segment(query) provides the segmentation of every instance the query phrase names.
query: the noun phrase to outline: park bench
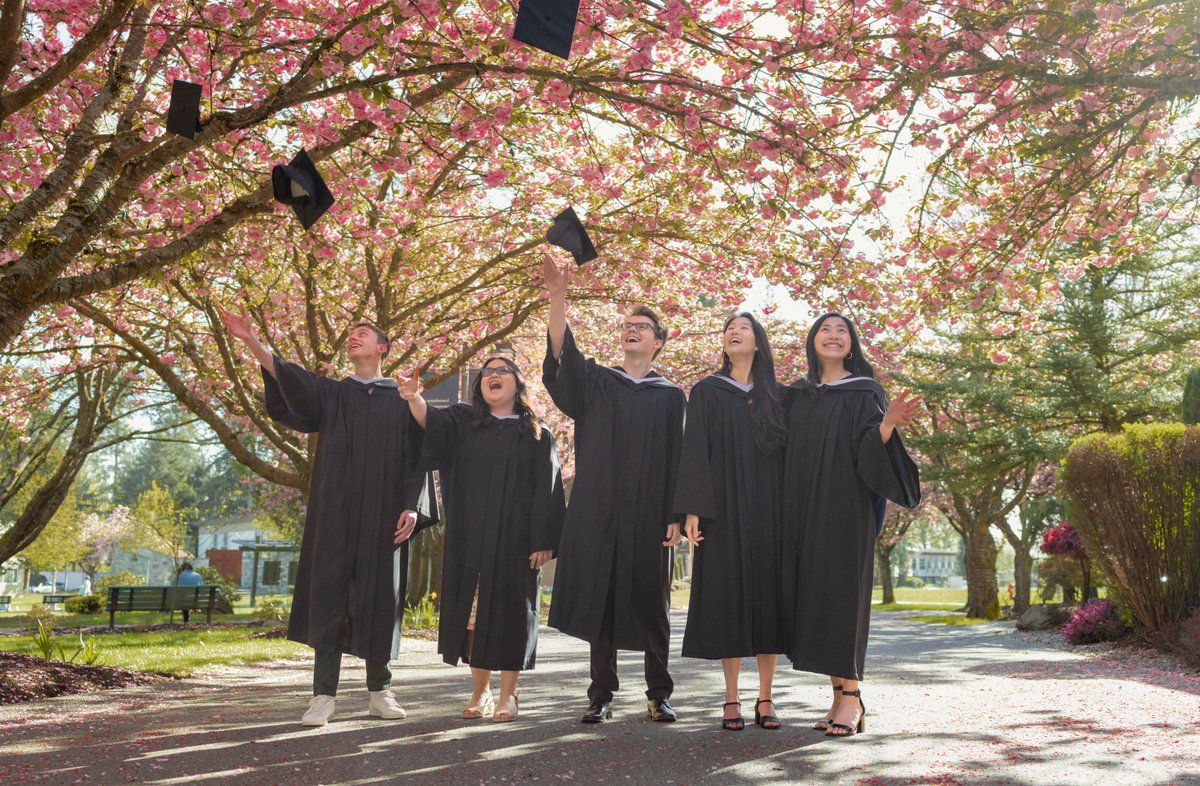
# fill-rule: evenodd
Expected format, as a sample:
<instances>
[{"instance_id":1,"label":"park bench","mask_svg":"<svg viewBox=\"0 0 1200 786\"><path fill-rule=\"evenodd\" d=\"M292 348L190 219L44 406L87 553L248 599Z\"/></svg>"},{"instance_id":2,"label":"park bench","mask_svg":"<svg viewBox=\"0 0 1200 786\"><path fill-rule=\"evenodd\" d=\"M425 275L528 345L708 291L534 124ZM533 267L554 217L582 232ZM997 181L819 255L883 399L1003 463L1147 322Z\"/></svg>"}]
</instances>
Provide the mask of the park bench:
<instances>
[{"instance_id":1,"label":"park bench","mask_svg":"<svg viewBox=\"0 0 1200 786\"><path fill-rule=\"evenodd\" d=\"M212 612L217 599L217 592L219 588L215 585L179 586L113 586L108 589L107 610L110 616L110 629L115 626L115 612L144 611L169 612L173 609L177 611L198 611L203 610L207 612L207 622L211 623Z\"/></svg>"},{"instance_id":2,"label":"park bench","mask_svg":"<svg viewBox=\"0 0 1200 786\"><path fill-rule=\"evenodd\" d=\"M12 603L12 596L8 595L0 595L0 611L10 611L11 601Z\"/></svg>"},{"instance_id":3,"label":"park bench","mask_svg":"<svg viewBox=\"0 0 1200 786\"><path fill-rule=\"evenodd\" d=\"M42 601L44 605L50 606L53 610L57 610L57 606L58 606L66 602L70 598L75 596L72 594L48 594L43 596Z\"/></svg>"}]
</instances>

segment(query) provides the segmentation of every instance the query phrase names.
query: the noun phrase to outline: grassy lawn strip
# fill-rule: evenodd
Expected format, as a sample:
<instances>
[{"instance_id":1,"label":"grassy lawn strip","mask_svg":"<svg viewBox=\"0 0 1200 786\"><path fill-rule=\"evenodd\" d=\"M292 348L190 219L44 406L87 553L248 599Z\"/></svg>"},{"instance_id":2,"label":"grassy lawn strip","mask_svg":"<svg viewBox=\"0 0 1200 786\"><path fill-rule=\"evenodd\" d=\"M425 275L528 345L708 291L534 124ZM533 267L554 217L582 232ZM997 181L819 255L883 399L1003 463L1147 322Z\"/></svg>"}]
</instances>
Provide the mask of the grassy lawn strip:
<instances>
[{"instance_id":1,"label":"grassy lawn strip","mask_svg":"<svg viewBox=\"0 0 1200 786\"><path fill-rule=\"evenodd\" d=\"M239 665L301 657L312 652L306 646L283 639L253 638L262 628L214 628L207 629L153 632L128 632L95 636L96 642L103 655L103 665L183 677L189 676L199 669L212 666ZM0 637L0 650L36 655L41 655L31 638L26 636ZM54 636L56 640L72 651L78 638L66 633Z\"/></svg>"},{"instance_id":2,"label":"grassy lawn strip","mask_svg":"<svg viewBox=\"0 0 1200 786\"><path fill-rule=\"evenodd\" d=\"M871 611L936 611L945 612L959 608L964 604L958 603L916 603L912 602L885 604L878 602L874 602L871 607Z\"/></svg>"},{"instance_id":3,"label":"grassy lawn strip","mask_svg":"<svg viewBox=\"0 0 1200 786\"><path fill-rule=\"evenodd\" d=\"M905 620L926 623L959 626L975 625L991 621L983 618L971 618L961 614L936 614L934 615L918 615L905 617Z\"/></svg>"}]
</instances>

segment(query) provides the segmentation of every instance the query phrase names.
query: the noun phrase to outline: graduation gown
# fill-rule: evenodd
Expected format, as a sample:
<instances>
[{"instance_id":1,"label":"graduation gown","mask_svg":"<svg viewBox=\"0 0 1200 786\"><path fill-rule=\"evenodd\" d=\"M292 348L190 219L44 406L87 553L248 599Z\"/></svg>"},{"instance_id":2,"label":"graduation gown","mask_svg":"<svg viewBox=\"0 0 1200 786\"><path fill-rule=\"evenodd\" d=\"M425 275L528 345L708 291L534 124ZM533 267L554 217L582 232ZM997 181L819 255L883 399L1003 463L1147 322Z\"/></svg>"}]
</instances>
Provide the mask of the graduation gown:
<instances>
[{"instance_id":1,"label":"graduation gown","mask_svg":"<svg viewBox=\"0 0 1200 786\"><path fill-rule=\"evenodd\" d=\"M745 391L731 380L713 374L696 383L689 396L681 462L676 486L674 507L682 522L687 514L699 515L702 541L695 551L688 616L681 653L685 656L712 659L781 653L784 645L780 600L780 500L783 463L782 449L764 453L754 443L751 405L755 390Z\"/></svg>"},{"instance_id":2,"label":"graduation gown","mask_svg":"<svg viewBox=\"0 0 1200 786\"><path fill-rule=\"evenodd\" d=\"M672 511L672 496L680 449L685 402L683 391L653 371L642 381L635 381L618 368L604 367L582 356L568 327L558 361L548 348L543 367L543 382L557 407L574 420L576 471L559 549L549 623L563 633L595 643L599 638L609 596L613 597L613 640L614 648L667 654L669 647L668 609L672 550L661 546L668 524L677 520Z\"/></svg>"},{"instance_id":3,"label":"graduation gown","mask_svg":"<svg viewBox=\"0 0 1200 786\"><path fill-rule=\"evenodd\" d=\"M855 680L862 679L868 635L874 560L874 547L880 521L878 504L881 498L912 508L920 502L919 472L904 447L898 430L885 445L878 430L887 404L883 390L873 379L858 377L814 388L803 382L793 383L788 402L788 441L785 464L784 563L788 628L788 655L795 669Z\"/></svg>"},{"instance_id":4,"label":"graduation gown","mask_svg":"<svg viewBox=\"0 0 1200 786\"><path fill-rule=\"evenodd\" d=\"M534 667L538 626L538 570L528 567L531 552L557 549L565 507L559 462L552 433L543 425L538 440L530 432L528 424L516 418L491 417L480 424L471 406L459 404L443 409L428 408L425 433L414 423L411 430L420 449L420 468L442 470L446 522L438 650L447 664L456 665L461 657L466 662L466 630L477 586L478 598L474 637L469 662L474 667L492 670L522 670Z\"/></svg>"},{"instance_id":5,"label":"graduation gown","mask_svg":"<svg viewBox=\"0 0 1200 786\"><path fill-rule=\"evenodd\" d=\"M263 371L266 407L269 417L297 431L317 434L300 557L288 627L288 638L321 651L339 651L376 662L398 657L407 579L408 544L393 544L397 520L406 509L417 510L419 529L438 521L431 475L409 469L407 432L411 417L407 402L401 399L395 386L364 384L350 377L339 381L312 374L300 366L275 358L275 376Z\"/></svg>"}]
</instances>

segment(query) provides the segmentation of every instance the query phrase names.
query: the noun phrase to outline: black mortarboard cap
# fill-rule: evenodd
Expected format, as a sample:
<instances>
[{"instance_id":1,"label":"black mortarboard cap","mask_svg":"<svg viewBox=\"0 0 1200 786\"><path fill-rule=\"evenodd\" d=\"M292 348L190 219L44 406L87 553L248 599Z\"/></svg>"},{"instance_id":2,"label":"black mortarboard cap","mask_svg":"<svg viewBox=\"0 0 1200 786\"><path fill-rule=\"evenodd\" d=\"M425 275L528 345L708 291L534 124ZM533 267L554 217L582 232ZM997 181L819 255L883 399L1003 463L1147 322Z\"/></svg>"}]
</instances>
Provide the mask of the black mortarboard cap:
<instances>
[{"instance_id":1,"label":"black mortarboard cap","mask_svg":"<svg viewBox=\"0 0 1200 786\"><path fill-rule=\"evenodd\" d=\"M553 245L564 249L572 253L578 266L596 258L598 255L582 223L577 216L572 207L568 207L555 217L553 225L547 230L546 239Z\"/></svg>"},{"instance_id":2,"label":"black mortarboard cap","mask_svg":"<svg viewBox=\"0 0 1200 786\"><path fill-rule=\"evenodd\" d=\"M570 53L580 0L520 0L513 34L513 38L566 60Z\"/></svg>"},{"instance_id":3,"label":"black mortarboard cap","mask_svg":"<svg viewBox=\"0 0 1200 786\"><path fill-rule=\"evenodd\" d=\"M305 229L310 228L330 206L334 204L335 200L306 151L302 149L287 165L276 165L272 171L272 183L275 199L281 203L291 205Z\"/></svg>"},{"instance_id":4,"label":"black mortarboard cap","mask_svg":"<svg viewBox=\"0 0 1200 786\"><path fill-rule=\"evenodd\" d=\"M202 93L202 85L177 79L173 81L166 125L167 131L193 139L201 129L200 118L200 105Z\"/></svg>"}]
</instances>

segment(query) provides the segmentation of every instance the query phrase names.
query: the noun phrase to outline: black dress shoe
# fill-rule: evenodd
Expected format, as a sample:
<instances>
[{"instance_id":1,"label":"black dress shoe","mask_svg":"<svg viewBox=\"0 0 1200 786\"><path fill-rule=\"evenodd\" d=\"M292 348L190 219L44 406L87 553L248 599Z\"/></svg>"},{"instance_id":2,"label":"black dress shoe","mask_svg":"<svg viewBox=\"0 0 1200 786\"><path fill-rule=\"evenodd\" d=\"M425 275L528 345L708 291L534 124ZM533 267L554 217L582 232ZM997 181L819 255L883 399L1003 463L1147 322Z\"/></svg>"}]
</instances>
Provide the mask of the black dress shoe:
<instances>
[{"instance_id":1,"label":"black dress shoe","mask_svg":"<svg viewBox=\"0 0 1200 786\"><path fill-rule=\"evenodd\" d=\"M646 704L649 718L655 722L670 723L675 722L677 718L675 711L671 708L667 699L658 699L656 700L647 700Z\"/></svg>"},{"instance_id":2,"label":"black dress shoe","mask_svg":"<svg viewBox=\"0 0 1200 786\"><path fill-rule=\"evenodd\" d=\"M599 723L612 717L611 705L611 701L593 701L581 719L581 723Z\"/></svg>"}]
</instances>

